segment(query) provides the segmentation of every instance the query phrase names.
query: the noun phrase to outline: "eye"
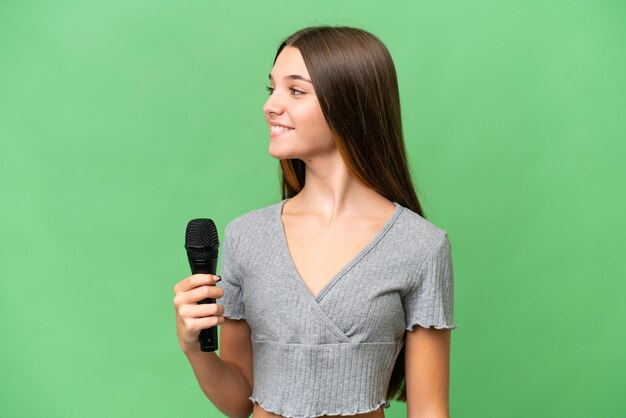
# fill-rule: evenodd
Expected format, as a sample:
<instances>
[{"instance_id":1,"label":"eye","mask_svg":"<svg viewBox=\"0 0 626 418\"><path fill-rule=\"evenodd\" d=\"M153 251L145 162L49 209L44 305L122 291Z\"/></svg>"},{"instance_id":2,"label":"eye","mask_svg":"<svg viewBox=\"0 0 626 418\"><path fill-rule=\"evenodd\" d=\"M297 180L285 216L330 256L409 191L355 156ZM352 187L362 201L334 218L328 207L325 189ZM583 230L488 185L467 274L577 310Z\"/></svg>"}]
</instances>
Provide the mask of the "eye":
<instances>
[{"instance_id":1,"label":"eye","mask_svg":"<svg viewBox=\"0 0 626 418\"><path fill-rule=\"evenodd\" d=\"M302 91L291 87L288 89L291 90L292 95L295 96L301 96L305 94L307 94ZM269 86L265 86L265 88L270 95L273 93L274 93L274 88L273 88Z\"/></svg>"}]
</instances>

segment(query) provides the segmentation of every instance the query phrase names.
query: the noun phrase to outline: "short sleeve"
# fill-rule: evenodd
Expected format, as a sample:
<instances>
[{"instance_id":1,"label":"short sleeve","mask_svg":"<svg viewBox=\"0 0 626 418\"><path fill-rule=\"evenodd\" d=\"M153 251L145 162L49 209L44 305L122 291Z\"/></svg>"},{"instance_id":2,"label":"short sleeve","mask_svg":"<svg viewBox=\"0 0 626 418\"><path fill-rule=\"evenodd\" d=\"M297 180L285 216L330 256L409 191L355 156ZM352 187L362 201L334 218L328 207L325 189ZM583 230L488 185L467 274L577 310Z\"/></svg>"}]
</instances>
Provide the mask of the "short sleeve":
<instances>
[{"instance_id":1,"label":"short sleeve","mask_svg":"<svg viewBox=\"0 0 626 418\"><path fill-rule=\"evenodd\" d=\"M235 250L235 245L231 224L228 224L225 229L222 258L221 261L221 281L217 283L224 291L223 296L215 301L224 305L224 312L223 316L230 319L240 319L245 318L245 313L243 299L243 290L239 270L236 263Z\"/></svg>"},{"instance_id":2,"label":"short sleeve","mask_svg":"<svg viewBox=\"0 0 626 418\"><path fill-rule=\"evenodd\" d=\"M457 326L453 323L454 300L454 277L449 238L447 232L430 252L419 268L415 284L402 300L405 313L406 329L410 331L417 325L427 328L432 326L438 329L453 329Z\"/></svg>"}]
</instances>

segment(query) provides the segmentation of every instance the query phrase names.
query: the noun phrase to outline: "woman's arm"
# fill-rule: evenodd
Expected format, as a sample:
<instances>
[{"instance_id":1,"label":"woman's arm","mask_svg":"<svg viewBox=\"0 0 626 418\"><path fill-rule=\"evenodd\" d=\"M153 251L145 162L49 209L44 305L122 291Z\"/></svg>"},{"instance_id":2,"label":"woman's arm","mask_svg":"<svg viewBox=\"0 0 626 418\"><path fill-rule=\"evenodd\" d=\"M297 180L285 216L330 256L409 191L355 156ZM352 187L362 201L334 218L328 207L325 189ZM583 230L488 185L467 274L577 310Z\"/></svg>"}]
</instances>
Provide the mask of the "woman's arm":
<instances>
[{"instance_id":1,"label":"woman's arm","mask_svg":"<svg viewBox=\"0 0 626 418\"><path fill-rule=\"evenodd\" d=\"M416 325L412 331L407 331L405 335L405 370L407 397L407 418L449 418L449 374L451 329L444 329L426 328Z\"/></svg>"},{"instance_id":2,"label":"woman's arm","mask_svg":"<svg viewBox=\"0 0 626 418\"><path fill-rule=\"evenodd\" d=\"M225 290L214 285L219 277L214 275L198 274L187 277L174 286L174 303L176 315L176 324L179 343L191 366L202 391L221 412L232 418L246 418L252 413L253 405L249 398L252 393L252 359L251 332L245 320L231 320L224 317L224 305L218 303L198 304L200 300L207 298L222 298ZM202 352L197 339L202 329L222 324L220 335L220 357L213 352Z\"/></svg>"},{"instance_id":3,"label":"woman's arm","mask_svg":"<svg viewBox=\"0 0 626 418\"><path fill-rule=\"evenodd\" d=\"M245 320L231 320L226 318L220 330L220 354L219 358L215 353L200 352L199 344L196 345L197 349L185 352L200 387L206 396L225 416L248 418L252 412L253 404L248 398L252 395L252 347L250 337L250 328Z\"/></svg>"},{"instance_id":4,"label":"woman's arm","mask_svg":"<svg viewBox=\"0 0 626 418\"><path fill-rule=\"evenodd\" d=\"M248 398L252 393L251 384L237 367L221 359L213 352L202 352L198 346L198 350L186 351L185 354L190 363L199 385L206 396L224 415L233 418L248 418L252 412L253 404Z\"/></svg>"}]
</instances>

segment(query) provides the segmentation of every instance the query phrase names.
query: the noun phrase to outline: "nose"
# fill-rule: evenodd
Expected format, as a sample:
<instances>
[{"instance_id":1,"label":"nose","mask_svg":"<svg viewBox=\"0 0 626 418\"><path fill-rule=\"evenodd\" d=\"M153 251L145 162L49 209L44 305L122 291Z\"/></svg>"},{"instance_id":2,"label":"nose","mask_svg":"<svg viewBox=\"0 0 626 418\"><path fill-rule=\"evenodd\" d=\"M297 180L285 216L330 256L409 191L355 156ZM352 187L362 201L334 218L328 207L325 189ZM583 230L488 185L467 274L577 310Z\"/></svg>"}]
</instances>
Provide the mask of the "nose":
<instances>
[{"instance_id":1,"label":"nose","mask_svg":"<svg viewBox=\"0 0 626 418\"><path fill-rule=\"evenodd\" d=\"M269 118L271 114L280 114L284 111L284 107L280 101L276 92L273 92L269 97L265 103L263 108L265 115Z\"/></svg>"}]
</instances>

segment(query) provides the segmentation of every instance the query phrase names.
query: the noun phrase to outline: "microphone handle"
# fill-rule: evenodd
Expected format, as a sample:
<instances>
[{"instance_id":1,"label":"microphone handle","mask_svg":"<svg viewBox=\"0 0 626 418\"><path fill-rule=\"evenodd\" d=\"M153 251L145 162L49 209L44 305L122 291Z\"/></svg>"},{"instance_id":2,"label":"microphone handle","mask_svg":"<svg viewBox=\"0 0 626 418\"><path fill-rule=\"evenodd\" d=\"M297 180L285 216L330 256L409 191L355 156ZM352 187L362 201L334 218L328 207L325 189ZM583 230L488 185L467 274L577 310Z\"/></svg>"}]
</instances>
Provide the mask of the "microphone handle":
<instances>
[{"instance_id":1,"label":"microphone handle","mask_svg":"<svg viewBox=\"0 0 626 418\"><path fill-rule=\"evenodd\" d=\"M201 351L206 352L212 352L216 351L218 347L218 343L217 326L213 326L206 329L201 329L199 337ZM206 298L206 299L199 301L198 304L216 303L216 298Z\"/></svg>"},{"instance_id":2,"label":"microphone handle","mask_svg":"<svg viewBox=\"0 0 626 418\"><path fill-rule=\"evenodd\" d=\"M215 352L218 348L218 341L217 326L212 326L212 327L201 330L199 335L200 349L204 352ZM215 275L217 260L216 258L213 259L205 260L205 262L190 262L192 274L208 274ZM197 302L200 304L216 303L216 298L207 298Z\"/></svg>"}]
</instances>

